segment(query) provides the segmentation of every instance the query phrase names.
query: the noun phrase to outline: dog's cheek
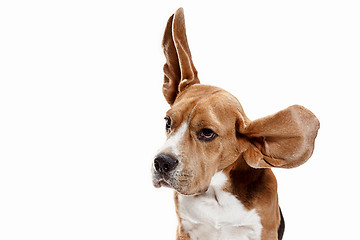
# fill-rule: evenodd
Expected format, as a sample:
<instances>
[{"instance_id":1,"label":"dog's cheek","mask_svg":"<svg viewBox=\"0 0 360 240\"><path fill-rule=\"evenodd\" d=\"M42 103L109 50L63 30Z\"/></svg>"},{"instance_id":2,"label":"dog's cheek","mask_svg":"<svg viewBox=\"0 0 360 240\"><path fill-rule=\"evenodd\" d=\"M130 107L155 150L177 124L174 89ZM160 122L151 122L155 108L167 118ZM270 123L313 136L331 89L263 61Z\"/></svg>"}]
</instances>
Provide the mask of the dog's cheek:
<instances>
[{"instance_id":1,"label":"dog's cheek","mask_svg":"<svg viewBox=\"0 0 360 240\"><path fill-rule=\"evenodd\" d=\"M236 162L239 158L241 154L236 148L236 147L231 146L233 147L227 147L227 151L224 151L221 156L220 159L218 171L222 170L228 167Z\"/></svg>"},{"instance_id":2,"label":"dog's cheek","mask_svg":"<svg viewBox=\"0 0 360 240\"><path fill-rule=\"evenodd\" d=\"M193 158L197 155L193 155L191 158L185 157L183 159L184 162L181 174L188 174L189 176L188 180L184 186L184 182L181 182L178 191L183 194L187 195L191 195L196 194L203 190L204 173L204 169L200 167L204 165L197 158Z\"/></svg>"},{"instance_id":3,"label":"dog's cheek","mask_svg":"<svg viewBox=\"0 0 360 240\"><path fill-rule=\"evenodd\" d=\"M221 146L219 146L217 151L218 157L218 170L216 171L220 171L228 167L238 160L242 153L247 147L249 143L244 139L238 139L238 138L234 136L233 132L229 132L220 142Z\"/></svg>"},{"instance_id":4,"label":"dog's cheek","mask_svg":"<svg viewBox=\"0 0 360 240\"><path fill-rule=\"evenodd\" d=\"M219 160L222 149L218 147L220 146L214 145L213 144L212 149L217 151L211 151L207 149L207 153L203 154L201 159L199 159L200 164L199 168L198 179L198 185L197 187L199 192L206 191L210 185L211 179L213 176L218 170L220 161Z\"/></svg>"},{"instance_id":5,"label":"dog's cheek","mask_svg":"<svg viewBox=\"0 0 360 240\"><path fill-rule=\"evenodd\" d=\"M212 142L205 143L197 141L192 140L187 142L187 144L182 143L181 157L182 157L180 165L181 165L181 173L191 174L191 180L188 185L182 187L178 189L180 193L189 195L201 193L206 191L209 186L211 179L211 177L215 174L219 164L218 162L219 156L222 151L222 147L217 142L211 143Z\"/></svg>"},{"instance_id":6,"label":"dog's cheek","mask_svg":"<svg viewBox=\"0 0 360 240\"><path fill-rule=\"evenodd\" d=\"M205 157L204 158L206 166L207 164L208 171L211 175L210 178L217 172L222 161L223 157L226 153L226 148L222 142L218 141L214 140L216 141L210 143L206 146L206 150L204 152Z\"/></svg>"}]
</instances>

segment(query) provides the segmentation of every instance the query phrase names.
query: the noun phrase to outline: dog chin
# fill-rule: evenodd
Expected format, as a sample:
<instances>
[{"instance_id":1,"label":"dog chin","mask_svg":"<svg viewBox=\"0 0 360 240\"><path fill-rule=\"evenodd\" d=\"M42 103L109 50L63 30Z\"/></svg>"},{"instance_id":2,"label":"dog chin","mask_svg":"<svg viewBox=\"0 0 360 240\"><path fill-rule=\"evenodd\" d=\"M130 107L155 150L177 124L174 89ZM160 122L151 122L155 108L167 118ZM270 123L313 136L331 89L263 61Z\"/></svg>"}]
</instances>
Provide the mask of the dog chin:
<instances>
[{"instance_id":1,"label":"dog chin","mask_svg":"<svg viewBox=\"0 0 360 240\"><path fill-rule=\"evenodd\" d=\"M197 190L193 191L195 190L191 191L192 190L179 189L181 190L176 190L179 194L189 196L195 196L200 195L206 192L207 190L208 189L202 190Z\"/></svg>"},{"instance_id":2,"label":"dog chin","mask_svg":"<svg viewBox=\"0 0 360 240\"><path fill-rule=\"evenodd\" d=\"M192 185L184 186L180 186L176 184L172 184L169 187L173 189L178 193L182 195L190 196L194 196L202 194L208 190L206 189L204 190L194 189L190 186Z\"/></svg>"}]
</instances>

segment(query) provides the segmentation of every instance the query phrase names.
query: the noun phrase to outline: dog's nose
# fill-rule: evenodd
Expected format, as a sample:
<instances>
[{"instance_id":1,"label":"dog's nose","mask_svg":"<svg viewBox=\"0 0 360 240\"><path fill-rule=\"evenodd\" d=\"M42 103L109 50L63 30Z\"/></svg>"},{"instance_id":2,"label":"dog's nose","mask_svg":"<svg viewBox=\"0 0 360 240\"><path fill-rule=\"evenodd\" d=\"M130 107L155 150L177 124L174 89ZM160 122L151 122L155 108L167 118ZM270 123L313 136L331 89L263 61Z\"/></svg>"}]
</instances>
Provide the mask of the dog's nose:
<instances>
[{"instance_id":1,"label":"dog's nose","mask_svg":"<svg viewBox=\"0 0 360 240\"><path fill-rule=\"evenodd\" d=\"M174 156L163 154L161 154L157 156L154 161L154 166L156 171L162 173L167 173L174 169L178 164L178 160L173 157Z\"/></svg>"}]
</instances>

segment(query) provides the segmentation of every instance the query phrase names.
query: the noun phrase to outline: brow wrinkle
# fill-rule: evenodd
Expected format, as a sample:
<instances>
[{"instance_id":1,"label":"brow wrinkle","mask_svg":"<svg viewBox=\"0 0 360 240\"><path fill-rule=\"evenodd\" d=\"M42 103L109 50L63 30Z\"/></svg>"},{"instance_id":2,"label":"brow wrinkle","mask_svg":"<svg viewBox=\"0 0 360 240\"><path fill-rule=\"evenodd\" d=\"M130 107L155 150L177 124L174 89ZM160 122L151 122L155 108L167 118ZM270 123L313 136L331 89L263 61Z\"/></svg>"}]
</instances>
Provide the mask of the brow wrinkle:
<instances>
[{"instance_id":1,"label":"brow wrinkle","mask_svg":"<svg viewBox=\"0 0 360 240\"><path fill-rule=\"evenodd\" d=\"M222 92L222 90L220 89L215 91L214 92L209 95L208 95L205 97L201 97L196 103L192 109L187 120L187 124L189 125L190 124L190 120L193 112L198 104L203 100L210 96L211 96L220 92Z\"/></svg>"}]
</instances>

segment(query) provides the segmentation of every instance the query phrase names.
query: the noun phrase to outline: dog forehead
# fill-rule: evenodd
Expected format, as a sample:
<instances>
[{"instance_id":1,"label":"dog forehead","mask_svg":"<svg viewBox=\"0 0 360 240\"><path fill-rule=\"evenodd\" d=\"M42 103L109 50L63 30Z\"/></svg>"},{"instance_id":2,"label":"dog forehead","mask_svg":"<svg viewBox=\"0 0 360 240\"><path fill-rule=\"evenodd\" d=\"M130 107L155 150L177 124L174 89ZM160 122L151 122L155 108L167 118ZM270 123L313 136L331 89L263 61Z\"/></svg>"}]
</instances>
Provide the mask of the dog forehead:
<instances>
[{"instance_id":1,"label":"dog forehead","mask_svg":"<svg viewBox=\"0 0 360 240\"><path fill-rule=\"evenodd\" d=\"M197 105L193 110L189 119L193 124L198 125L204 127L217 127L211 130L216 130L216 128L226 128L233 125L239 115L239 102L235 101L233 97L225 92L219 92L204 99L200 101Z\"/></svg>"},{"instance_id":2,"label":"dog forehead","mask_svg":"<svg viewBox=\"0 0 360 240\"><path fill-rule=\"evenodd\" d=\"M244 113L241 105L237 99L233 95L222 89L217 87L206 85L197 84L190 87L180 94L167 114L174 119L174 125L179 125L183 122L189 122L195 119L195 122L204 121L210 121L223 122L227 120L231 120L239 113L246 117Z\"/></svg>"},{"instance_id":3,"label":"dog forehead","mask_svg":"<svg viewBox=\"0 0 360 240\"><path fill-rule=\"evenodd\" d=\"M175 124L177 123L179 124L182 122L187 121L193 110L199 103L201 101L205 99L221 89L216 87L211 86L207 86L199 84L197 84L187 88L185 91L180 92L171 108L166 114L171 117Z\"/></svg>"}]
</instances>

